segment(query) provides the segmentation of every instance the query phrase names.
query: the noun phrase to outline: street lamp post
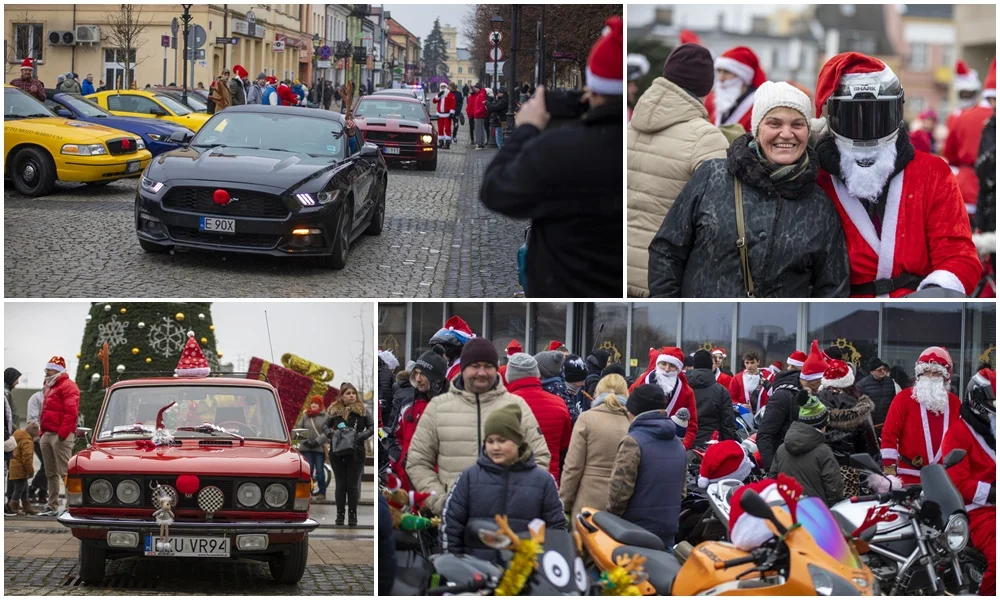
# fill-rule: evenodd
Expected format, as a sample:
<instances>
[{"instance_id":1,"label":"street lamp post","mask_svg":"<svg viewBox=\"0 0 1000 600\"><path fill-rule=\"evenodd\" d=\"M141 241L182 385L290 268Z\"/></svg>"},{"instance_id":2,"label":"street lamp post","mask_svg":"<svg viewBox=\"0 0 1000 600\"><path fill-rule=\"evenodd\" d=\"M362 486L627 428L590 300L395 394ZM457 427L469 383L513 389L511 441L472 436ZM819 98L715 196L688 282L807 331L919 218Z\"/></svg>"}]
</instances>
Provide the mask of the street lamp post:
<instances>
[{"instance_id":1,"label":"street lamp post","mask_svg":"<svg viewBox=\"0 0 1000 600\"><path fill-rule=\"evenodd\" d=\"M321 39L318 33L312 36L313 55L314 75L314 91L313 98L321 98L322 91L319 86L319 70L318 66L319 56L319 50L321 43Z\"/></svg>"},{"instance_id":2,"label":"street lamp post","mask_svg":"<svg viewBox=\"0 0 1000 600\"><path fill-rule=\"evenodd\" d=\"M512 132L514 128L515 96L518 94L514 88L516 84L516 72L517 51L519 43L519 33L520 7L516 4L511 6L512 11L511 38L511 56L510 60L512 61L508 86L508 109L504 137L507 138Z\"/></svg>"},{"instance_id":3,"label":"street lamp post","mask_svg":"<svg viewBox=\"0 0 1000 600\"><path fill-rule=\"evenodd\" d=\"M494 15L490 20L491 26L493 32L492 36L493 48L499 47L499 35L504 21L502 17L498 15ZM494 56L493 90L495 96L497 92L498 63Z\"/></svg>"},{"instance_id":4,"label":"street lamp post","mask_svg":"<svg viewBox=\"0 0 1000 600\"><path fill-rule=\"evenodd\" d=\"M183 12L182 16L183 28L183 53L184 57L183 66L182 101L186 106L187 102L187 76L188 60L187 56L188 50L188 40L190 28L190 22L192 18L190 11L192 4L182 4ZM128 56L126 56L126 63L128 60Z\"/></svg>"}]
</instances>

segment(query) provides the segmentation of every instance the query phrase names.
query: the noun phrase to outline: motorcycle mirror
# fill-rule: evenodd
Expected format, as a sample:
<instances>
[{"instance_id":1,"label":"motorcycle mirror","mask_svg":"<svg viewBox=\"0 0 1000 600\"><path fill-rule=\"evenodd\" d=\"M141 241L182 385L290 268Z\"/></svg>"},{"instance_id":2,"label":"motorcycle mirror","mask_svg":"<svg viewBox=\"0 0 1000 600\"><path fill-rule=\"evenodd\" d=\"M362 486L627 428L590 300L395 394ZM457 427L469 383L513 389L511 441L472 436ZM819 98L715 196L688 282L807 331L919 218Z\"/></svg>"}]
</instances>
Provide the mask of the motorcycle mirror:
<instances>
[{"instance_id":1,"label":"motorcycle mirror","mask_svg":"<svg viewBox=\"0 0 1000 600\"><path fill-rule=\"evenodd\" d=\"M863 471L879 473L881 472L880 467L870 455L865 453L859 453L850 455L850 465Z\"/></svg>"},{"instance_id":2,"label":"motorcycle mirror","mask_svg":"<svg viewBox=\"0 0 1000 600\"><path fill-rule=\"evenodd\" d=\"M874 525L861 532L859 539L868 542L872 540L875 536L877 532L878 527Z\"/></svg>"},{"instance_id":3,"label":"motorcycle mirror","mask_svg":"<svg viewBox=\"0 0 1000 600\"><path fill-rule=\"evenodd\" d=\"M763 498L752 489L747 489L740 499L740 505L746 513L759 518L771 521L777 528L780 533L785 534L785 528L775 517L771 508Z\"/></svg>"},{"instance_id":4,"label":"motorcycle mirror","mask_svg":"<svg viewBox=\"0 0 1000 600\"><path fill-rule=\"evenodd\" d=\"M946 455L943 463L945 468L949 468L957 464L963 460L966 454L965 449L955 448Z\"/></svg>"}]
</instances>

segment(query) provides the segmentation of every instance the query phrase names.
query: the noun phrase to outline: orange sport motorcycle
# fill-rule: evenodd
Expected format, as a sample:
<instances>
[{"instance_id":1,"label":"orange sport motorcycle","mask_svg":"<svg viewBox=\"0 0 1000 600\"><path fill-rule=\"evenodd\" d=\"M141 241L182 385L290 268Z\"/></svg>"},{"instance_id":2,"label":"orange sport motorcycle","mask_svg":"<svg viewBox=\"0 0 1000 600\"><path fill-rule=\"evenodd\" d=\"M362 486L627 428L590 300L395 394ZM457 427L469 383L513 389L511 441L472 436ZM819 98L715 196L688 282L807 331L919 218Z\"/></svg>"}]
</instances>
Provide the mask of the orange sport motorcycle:
<instances>
[{"instance_id":1,"label":"orange sport motorcycle","mask_svg":"<svg viewBox=\"0 0 1000 600\"><path fill-rule=\"evenodd\" d=\"M785 503L770 505L752 490L746 490L739 503L746 513L766 520L776 536L760 547L746 552L727 542L710 541L699 544L687 557L681 551L669 552L656 535L608 513L585 509L575 518L575 526L596 569L609 570L623 555L640 555L646 557L646 568L649 578L638 586L643 595L739 595L772 596L782 595L861 596L878 594L872 574L861 560L854 546L824 503L817 498L802 498L797 503L794 520Z\"/></svg>"}]
</instances>

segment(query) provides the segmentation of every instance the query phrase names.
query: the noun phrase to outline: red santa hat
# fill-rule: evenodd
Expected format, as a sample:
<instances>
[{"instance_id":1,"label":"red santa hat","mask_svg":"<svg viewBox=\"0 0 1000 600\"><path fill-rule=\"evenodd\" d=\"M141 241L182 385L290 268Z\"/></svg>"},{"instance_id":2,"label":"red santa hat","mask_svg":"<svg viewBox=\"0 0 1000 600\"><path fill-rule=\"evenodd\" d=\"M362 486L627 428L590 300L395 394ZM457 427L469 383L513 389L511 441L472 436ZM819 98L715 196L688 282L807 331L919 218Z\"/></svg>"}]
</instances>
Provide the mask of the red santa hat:
<instances>
[{"instance_id":1,"label":"red santa hat","mask_svg":"<svg viewBox=\"0 0 1000 600\"><path fill-rule=\"evenodd\" d=\"M996 59L994 58L991 62L983 87L982 98L996 98Z\"/></svg>"},{"instance_id":2,"label":"red santa hat","mask_svg":"<svg viewBox=\"0 0 1000 600\"><path fill-rule=\"evenodd\" d=\"M844 389L853 386L855 379L854 373L847 364L848 363L834 359L828 362L828 366L823 375L821 384L823 388L829 388Z\"/></svg>"},{"instance_id":3,"label":"red santa hat","mask_svg":"<svg viewBox=\"0 0 1000 600\"><path fill-rule=\"evenodd\" d=\"M827 362L822 351L819 348L817 340L813 340L811 346L810 352L801 369L800 378L807 381L814 381L822 378L827 368Z\"/></svg>"},{"instance_id":4,"label":"red santa hat","mask_svg":"<svg viewBox=\"0 0 1000 600\"><path fill-rule=\"evenodd\" d=\"M957 92L970 91L978 91L981 86L977 71L969 68L966 62L962 59L957 59L955 67L954 87Z\"/></svg>"},{"instance_id":5,"label":"red santa hat","mask_svg":"<svg viewBox=\"0 0 1000 600\"><path fill-rule=\"evenodd\" d=\"M444 329L446 329L458 333L462 337L469 339L475 337L470 327L465 320L456 315L448 318L444 325Z\"/></svg>"},{"instance_id":6,"label":"red santa hat","mask_svg":"<svg viewBox=\"0 0 1000 600\"><path fill-rule=\"evenodd\" d=\"M681 371L684 367L684 355L681 349L677 347L664 347L659 355L657 356L656 363L665 362L674 366Z\"/></svg>"},{"instance_id":7,"label":"red santa hat","mask_svg":"<svg viewBox=\"0 0 1000 600\"><path fill-rule=\"evenodd\" d=\"M951 379L953 364L952 359L948 351L944 348L935 346L928 348L922 352L915 366L915 376L919 376L928 372L935 372L940 374L946 379Z\"/></svg>"},{"instance_id":8,"label":"red santa hat","mask_svg":"<svg viewBox=\"0 0 1000 600\"><path fill-rule=\"evenodd\" d=\"M556 340L552 340L548 346L546 351L555 351L560 349L565 348L565 344L563 342Z\"/></svg>"},{"instance_id":9,"label":"red santa hat","mask_svg":"<svg viewBox=\"0 0 1000 600\"><path fill-rule=\"evenodd\" d=\"M235 65L233 68L233 73L240 78L244 78L248 76L248 72L245 68L240 65Z\"/></svg>"},{"instance_id":10,"label":"red santa hat","mask_svg":"<svg viewBox=\"0 0 1000 600\"><path fill-rule=\"evenodd\" d=\"M721 355L723 359L727 358L727 354L725 353L724 349L718 347L711 349L711 354L714 355Z\"/></svg>"},{"instance_id":11,"label":"red santa hat","mask_svg":"<svg viewBox=\"0 0 1000 600\"><path fill-rule=\"evenodd\" d=\"M857 52L846 52L830 58L823 66L818 76L815 98L815 113L817 117L821 116L823 108L829 98L833 95L842 79L849 79L864 75L883 74L879 79L883 79L896 76L887 65L879 60Z\"/></svg>"},{"instance_id":12,"label":"red santa hat","mask_svg":"<svg viewBox=\"0 0 1000 600\"><path fill-rule=\"evenodd\" d=\"M66 364L65 359L60 356L53 356L44 367L47 370L52 370L57 372L62 373L66 371Z\"/></svg>"},{"instance_id":13,"label":"red santa hat","mask_svg":"<svg viewBox=\"0 0 1000 600\"><path fill-rule=\"evenodd\" d=\"M709 445L702 461L699 472L698 484L699 488L707 488L709 484L724 479L736 479L743 481L748 477L752 469L752 464L742 446L733 439Z\"/></svg>"},{"instance_id":14,"label":"red santa hat","mask_svg":"<svg viewBox=\"0 0 1000 600\"><path fill-rule=\"evenodd\" d=\"M402 487L402 483L401 478L394 473L393 472L389 472L386 477L386 489L391 492L394 492Z\"/></svg>"},{"instance_id":15,"label":"red santa hat","mask_svg":"<svg viewBox=\"0 0 1000 600\"><path fill-rule=\"evenodd\" d=\"M506 355L509 357L516 353L523 352L523 349L520 343L516 339L512 339L510 343L507 346L505 350Z\"/></svg>"},{"instance_id":16,"label":"red santa hat","mask_svg":"<svg viewBox=\"0 0 1000 600\"><path fill-rule=\"evenodd\" d=\"M268 76L266 79L267 84L272 85L276 84L277 82L277 78L273 76Z\"/></svg>"},{"instance_id":17,"label":"red santa hat","mask_svg":"<svg viewBox=\"0 0 1000 600\"><path fill-rule=\"evenodd\" d=\"M33 69L33 63L32 58L28 57L26 58L25 58L21 64L21 69Z\"/></svg>"},{"instance_id":18,"label":"red santa hat","mask_svg":"<svg viewBox=\"0 0 1000 600\"><path fill-rule=\"evenodd\" d=\"M623 22L620 17L615 16L608 19L600 37L592 48L587 61L586 74L586 83L591 92L603 95L624 95L624 77Z\"/></svg>"},{"instance_id":19,"label":"red santa hat","mask_svg":"<svg viewBox=\"0 0 1000 600\"><path fill-rule=\"evenodd\" d=\"M801 368L808 357L805 353L799 350L795 350L786 360L788 365L796 367Z\"/></svg>"},{"instance_id":20,"label":"red santa hat","mask_svg":"<svg viewBox=\"0 0 1000 600\"><path fill-rule=\"evenodd\" d=\"M756 88L760 86L768 79L760 66L758 57L749 47L739 46L726 51L715 60L715 68L724 70L733 73L747 85Z\"/></svg>"},{"instance_id":21,"label":"red santa hat","mask_svg":"<svg viewBox=\"0 0 1000 600\"><path fill-rule=\"evenodd\" d=\"M193 332L188 332L188 338L177 366L175 370L175 374L181 377L205 377L211 372L207 361L202 352L200 347L195 339Z\"/></svg>"},{"instance_id":22,"label":"red santa hat","mask_svg":"<svg viewBox=\"0 0 1000 600\"><path fill-rule=\"evenodd\" d=\"M416 512L416 510L423 506L427 499L437 494L433 491L429 492L415 492L411 490L409 494L410 507Z\"/></svg>"},{"instance_id":23,"label":"red santa hat","mask_svg":"<svg viewBox=\"0 0 1000 600\"><path fill-rule=\"evenodd\" d=\"M681 29L679 36L679 44L694 43L694 44L703 45L698 35L690 30L686 29Z\"/></svg>"},{"instance_id":24,"label":"red santa hat","mask_svg":"<svg viewBox=\"0 0 1000 600\"><path fill-rule=\"evenodd\" d=\"M775 361L767 367L772 373L777 374L782 370L783 366L780 361Z\"/></svg>"}]
</instances>

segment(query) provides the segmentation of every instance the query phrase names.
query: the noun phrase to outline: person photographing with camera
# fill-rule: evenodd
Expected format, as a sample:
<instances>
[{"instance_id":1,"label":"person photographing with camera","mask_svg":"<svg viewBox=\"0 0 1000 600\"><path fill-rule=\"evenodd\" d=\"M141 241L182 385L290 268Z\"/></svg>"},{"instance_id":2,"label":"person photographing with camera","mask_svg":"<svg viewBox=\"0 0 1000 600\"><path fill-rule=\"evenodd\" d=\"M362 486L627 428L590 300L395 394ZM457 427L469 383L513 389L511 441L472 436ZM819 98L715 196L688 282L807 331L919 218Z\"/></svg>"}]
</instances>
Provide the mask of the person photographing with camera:
<instances>
[{"instance_id":1,"label":"person photographing with camera","mask_svg":"<svg viewBox=\"0 0 1000 600\"><path fill-rule=\"evenodd\" d=\"M525 294L530 297L609 297L622 294L621 258L623 243L621 227L616 225L622 219L622 183L621 152L624 130L622 99L624 91L623 46L623 21L613 16L588 56L587 85L575 106L567 106L566 96L538 88L535 95L522 105L515 119L515 127L485 172L480 192L481 201L488 208L512 218L531 219L525 268ZM549 127L552 120L568 117L567 113L582 112L582 116L556 128Z\"/></svg>"}]
</instances>

